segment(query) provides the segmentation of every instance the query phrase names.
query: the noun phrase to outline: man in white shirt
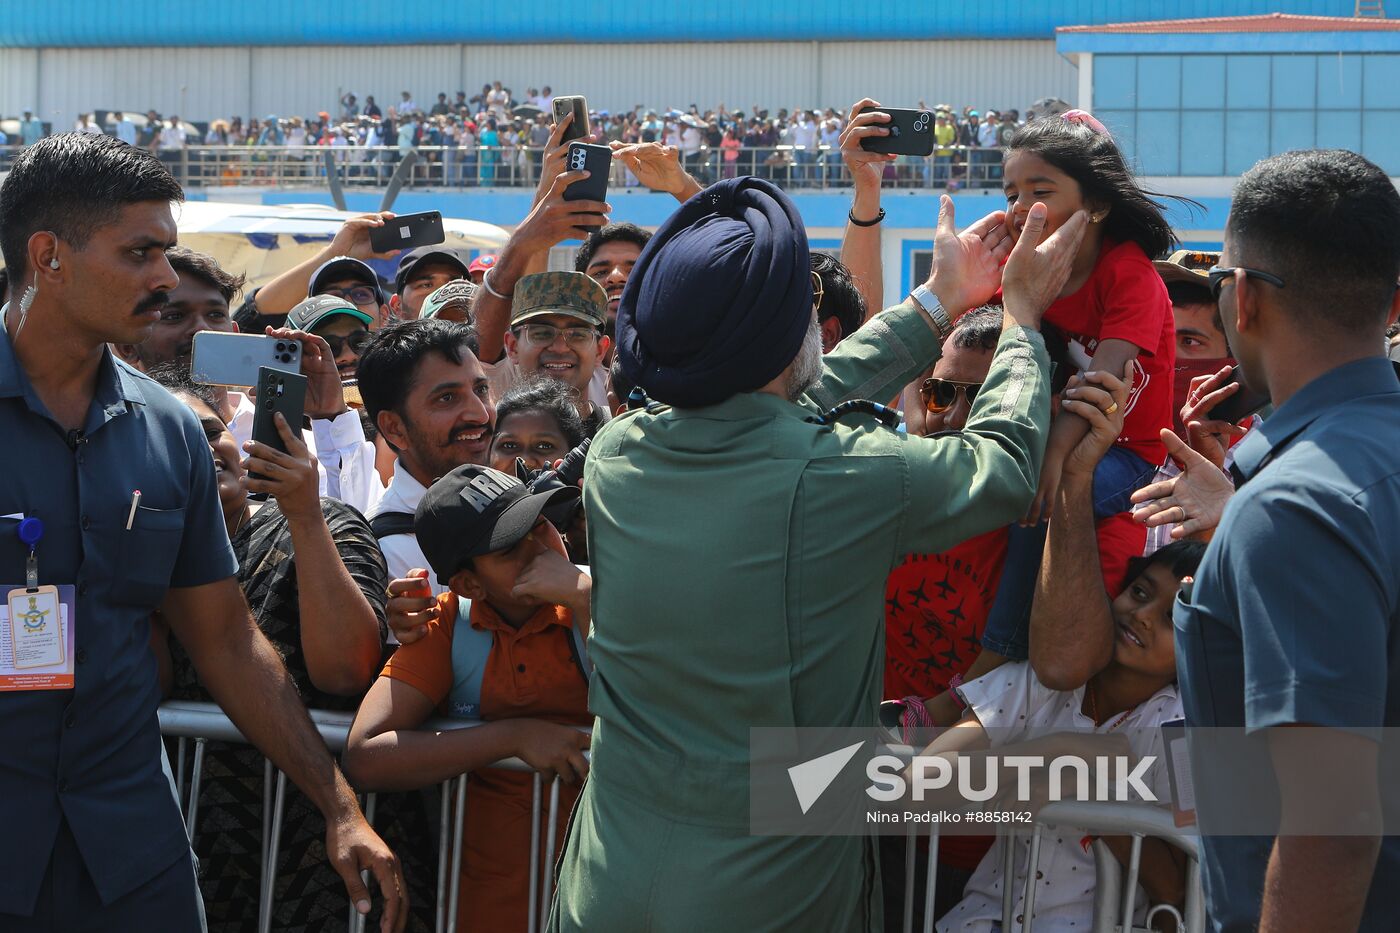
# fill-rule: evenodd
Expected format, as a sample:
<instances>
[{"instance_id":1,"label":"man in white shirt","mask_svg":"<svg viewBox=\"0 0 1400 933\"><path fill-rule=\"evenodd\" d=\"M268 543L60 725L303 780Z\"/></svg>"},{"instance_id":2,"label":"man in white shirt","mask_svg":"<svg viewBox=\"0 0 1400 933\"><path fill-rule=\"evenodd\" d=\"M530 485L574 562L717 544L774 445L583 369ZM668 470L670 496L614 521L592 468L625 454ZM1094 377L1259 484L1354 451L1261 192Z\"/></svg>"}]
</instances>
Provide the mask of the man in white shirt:
<instances>
[{"instance_id":1,"label":"man in white shirt","mask_svg":"<svg viewBox=\"0 0 1400 933\"><path fill-rule=\"evenodd\" d=\"M182 150L186 144L186 134L178 116L172 116L168 124L161 128L159 145L161 150Z\"/></svg>"},{"instance_id":2,"label":"man in white shirt","mask_svg":"<svg viewBox=\"0 0 1400 933\"><path fill-rule=\"evenodd\" d=\"M429 567L412 531L412 516L428 487L438 478L466 463L486 465L495 422L495 413L487 378L474 352L471 329L463 324L434 318L398 323L380 331L364 351L358 368L360 392L372 422L397 455L393 478L380 501L366 512L384 554L391 579L407 577L410 570ZM447 588L431 583L434 597Z\"/></svg>"},{"instance_id":3,"label":"man in white shirt","mask_svg":"<svg viewBox=\"0 0 1400 933\"><path fill-rule=\"evenodd\" d=\"M812 166L816 163L819 137L819 128L810 111L799 111L794 118L792 142L795 148L794 154L797 165L801 166L796 176L799 184L811 184L815 178Z\"/></svg>"}]
</instances>

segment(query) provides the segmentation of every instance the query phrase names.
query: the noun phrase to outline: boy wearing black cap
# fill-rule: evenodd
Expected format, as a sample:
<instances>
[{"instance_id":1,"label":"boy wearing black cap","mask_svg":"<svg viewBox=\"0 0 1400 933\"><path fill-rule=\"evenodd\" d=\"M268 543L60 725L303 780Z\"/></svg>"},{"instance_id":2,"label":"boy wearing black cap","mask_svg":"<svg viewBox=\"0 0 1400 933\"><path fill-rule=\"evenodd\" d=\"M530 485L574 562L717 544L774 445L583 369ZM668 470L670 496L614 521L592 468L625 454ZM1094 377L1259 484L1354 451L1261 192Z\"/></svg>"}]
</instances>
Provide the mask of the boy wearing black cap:
<instances>
[{"instance_id":1,"label":"boy wearing black cap","mask_svg":"<svg viewBox=\"0 0 1400 933\"><path fill-rule=\"evenodd\" d=\"M589 624L590 579L567 560L560 535L543 515L544 509L578 500L578 490L565 487L537 494L512 476L482 466L464 465L435 482L418 507L414 522L417 539L440 582L452 589L438 598L438 612L423 638L398 650L362 702L345 752L344 768L356 785L364 789L397 790L425 787L471 771L471 800L466 808L459 923L472 929L523 929L527 922L532 776L487 767L515 755L545 776L576 785L586 774L589 736L576 728L592 724L587 708L588 670L582 643ZM475 728L436 732L416 731L432 715L486 720ZM577 792L565 787L559 798L557 839Z\"/></svg>"}]
</instances>

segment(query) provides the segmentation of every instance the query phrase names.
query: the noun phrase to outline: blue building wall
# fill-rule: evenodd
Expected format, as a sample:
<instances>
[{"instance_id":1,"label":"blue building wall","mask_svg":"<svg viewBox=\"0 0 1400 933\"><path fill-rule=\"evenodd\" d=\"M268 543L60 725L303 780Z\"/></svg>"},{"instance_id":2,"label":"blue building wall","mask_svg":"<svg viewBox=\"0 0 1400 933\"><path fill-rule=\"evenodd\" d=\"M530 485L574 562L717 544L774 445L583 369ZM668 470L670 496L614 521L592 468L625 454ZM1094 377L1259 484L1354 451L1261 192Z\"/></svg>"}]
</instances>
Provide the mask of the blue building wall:
<instances>
[{"instance_id":1,"label":"blue building wall","mask_svg":"<svg viewBox=\"0 0 1400 933\"><path fill-rule=\"evenodd\" d=\"M911 0L858 4L843 0L712 0L695 4L597 0L581 4L547 0L518 0L501 4L444 3L439 0L404 0L388 5L340 0L150 0L137 6L104 0L51 0L43 4L0 2L0 47L64 47L412 44L449 43L812 41L985 38L1052 38L1056 26L1278 12L1317 15L1352 16L1352 0L1114 0Z\"/></svg>"},{"instance_id":2,"label":"blue building wall","mask_svg":"<svg viewBox=\"0 0 1400 933\"><path fill-rule=\"evenodd\" d=\"M1094 111L1110 128L1143 174L1167 176L1216 176L1240 174L1264 157L1298 148L1346 148L1362 153L1393 175L1400 175L1400 53L1258 54L1095 54L1093 59Z\"/></svg>"}]
</instances>

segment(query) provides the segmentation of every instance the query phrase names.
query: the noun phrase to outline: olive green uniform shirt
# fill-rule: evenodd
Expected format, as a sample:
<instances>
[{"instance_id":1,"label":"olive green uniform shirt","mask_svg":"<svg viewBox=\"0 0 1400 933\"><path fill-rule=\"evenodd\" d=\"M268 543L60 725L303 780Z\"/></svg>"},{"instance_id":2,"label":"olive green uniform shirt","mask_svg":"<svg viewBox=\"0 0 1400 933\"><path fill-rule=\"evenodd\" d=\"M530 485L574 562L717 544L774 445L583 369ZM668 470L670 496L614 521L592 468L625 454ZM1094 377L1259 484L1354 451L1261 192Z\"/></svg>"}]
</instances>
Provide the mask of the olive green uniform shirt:
<instances>
[{"instance_id":1,"label":"olive green uniform shirt","mask_svg":"<svg viewBox=\"0 0 1400 933\"><path fill-rule=\"evenodd\" d=\"M875 724L884 664L883 602L886 576L907 554L937 552L1020 517L1034 495L1049 427L1048 360L1041 334L1021 327L1004 332L964 432L914 438L859 417L825 428L804 420L847 398L889 399L941 354L938 342L919 309L907 302L875 317L826 357L822 379L798 405L768 394L743 393L711 407L634 412L602 427L588 454L584 491L593 579L591 711L596 715L591 774L571 821L551 929L618 932L637 931L879 930L879 883L871 837L751 837L748 826L750 727L863 727Z\"/></svg>"}]
</instances>

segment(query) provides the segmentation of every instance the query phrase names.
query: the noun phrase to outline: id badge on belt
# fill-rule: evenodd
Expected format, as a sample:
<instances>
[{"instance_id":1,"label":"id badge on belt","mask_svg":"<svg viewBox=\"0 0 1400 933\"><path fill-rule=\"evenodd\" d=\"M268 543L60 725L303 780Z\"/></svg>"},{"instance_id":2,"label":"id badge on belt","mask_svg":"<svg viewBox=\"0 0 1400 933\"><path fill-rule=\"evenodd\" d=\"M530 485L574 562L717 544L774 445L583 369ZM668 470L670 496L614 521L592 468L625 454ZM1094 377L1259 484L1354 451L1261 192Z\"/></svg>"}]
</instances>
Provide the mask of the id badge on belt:
<instances>
[{"instance_id":1,"label":"id badge on belt","mask_svg":"<svg viewBox=\"0 0 1400 933\"><path fill-rule=\"evenodd\" d=\"M43 524L38 518L28 517L20 521L17 534L29 550L25 570L25 586L7 588L7 598L0 617L0 691L51 689L71 689L74 685L74 630L75 590L73 586L39 585L37 550L43 535Z\"/></svg>"}]
</instances>

